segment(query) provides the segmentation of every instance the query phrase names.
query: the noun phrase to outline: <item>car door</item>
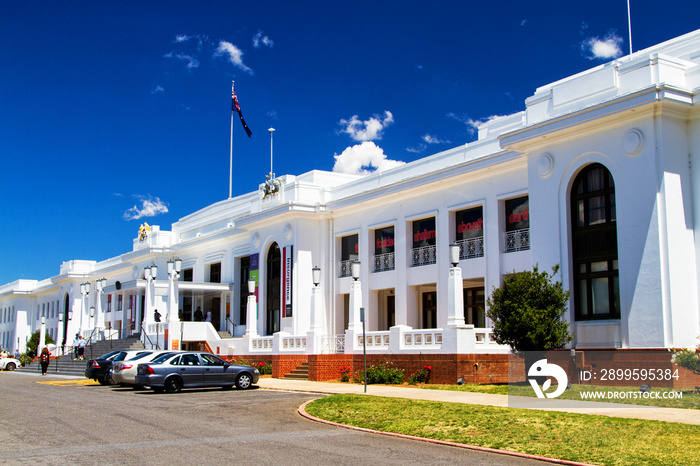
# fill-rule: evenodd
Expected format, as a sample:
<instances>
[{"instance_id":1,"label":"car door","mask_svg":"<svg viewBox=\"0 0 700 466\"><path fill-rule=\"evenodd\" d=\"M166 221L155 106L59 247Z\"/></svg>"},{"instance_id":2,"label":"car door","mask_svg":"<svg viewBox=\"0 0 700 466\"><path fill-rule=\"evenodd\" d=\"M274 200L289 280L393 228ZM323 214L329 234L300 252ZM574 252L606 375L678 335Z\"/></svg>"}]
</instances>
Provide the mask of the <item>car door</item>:
<instances>
[{"instance_id":1,"label":"car door","mask_svg":"<svg viewBox=\"0 0 700 466\"><path fill-rule=\"evenodd\" d=\"M201 354L200 356L202 360L203 368L203 376L204 384L209 385L219 385L232 384L234 381L233 376L233 372L230 368L230 365L221 359L211 354Z\"/></svg>"},{"instance_id":2,"label":"car door","mask_svg":"<svg viewBox=\"0 0 700 466\"><path fill-rule=\"evenodd\" d=\"M187 354L183 354L178 365L178 372L182 378L184 387L201 385L203 381L203 367L200 363L199 355L189 353Z\"/></svg>"}]
</instances>

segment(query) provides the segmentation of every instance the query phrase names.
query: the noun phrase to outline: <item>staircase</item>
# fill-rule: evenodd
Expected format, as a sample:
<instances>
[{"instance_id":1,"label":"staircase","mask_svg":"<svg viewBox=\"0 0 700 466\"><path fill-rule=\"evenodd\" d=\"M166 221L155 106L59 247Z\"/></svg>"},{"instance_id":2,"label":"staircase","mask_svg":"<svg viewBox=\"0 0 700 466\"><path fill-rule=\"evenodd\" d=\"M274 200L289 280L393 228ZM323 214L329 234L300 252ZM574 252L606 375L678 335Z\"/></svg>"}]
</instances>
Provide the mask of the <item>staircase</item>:
<instances>
[{"instance_id":1,"label":"staircase","mask_svg":"<svg viewBox=\"0 0 700 466\"><path fill-rule=\"evenodd\" d=\"M73 359L75 355L68 353L51 361L46 375L58 375L79 377L83 377L92 350L92 358L97 358L102 355L117 350L133 350L144 349L144 345L139 339L139 335L133 335L127 338L119 340L103 340L95 343L85 348L85 360L81 361ZM17 372L34 373L41 373L41 367L38 361L29 365L15 369Z\"/></svg>"},{"instance_id":2,"label":"staircase","mask_svg":"<svg viewBox=\"0 0 700 466\"><path fill-rule=\"evenodd\" d=\"M233 338L231 334L227 331L219 331L217 332L221 339L228 339Z\"/></svg>"},{"instance_id":3,"label":"staircase","mask_svg":"<svg viewBox=\"0 0 700 466\"><path fill-rule=\"evenodd\" d=\"M294 369L289 373L284 376L285 379L302 380L308 380L309 377L308 372L308 362L304 362L299 366L295 369Z\"/></svg>"}]
</instances>

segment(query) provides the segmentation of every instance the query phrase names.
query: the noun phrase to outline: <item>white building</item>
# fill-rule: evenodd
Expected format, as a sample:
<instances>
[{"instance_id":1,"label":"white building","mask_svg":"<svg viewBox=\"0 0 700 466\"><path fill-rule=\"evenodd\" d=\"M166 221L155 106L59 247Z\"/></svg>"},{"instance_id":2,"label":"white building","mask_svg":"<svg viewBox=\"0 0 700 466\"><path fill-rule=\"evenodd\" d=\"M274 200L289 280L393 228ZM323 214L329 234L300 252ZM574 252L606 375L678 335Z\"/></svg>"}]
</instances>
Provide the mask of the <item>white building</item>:
<instances>
[{"instance_id":1,"label":"white building","mask_svg":"<svg viewBox=\"0 0 700 466\"><path fill-rule=\"evenodd\" d=\"M0 287L2 347L22 349L27 335L40 327L43 315L50 335L71 342L74 333L137 333L145 315L143 339L163 345L166 331L169 344L206 342L213 351L223 354L315 354L359 351L360 307L365 308L368 350L379 354L422 353L503 353L506 349L490 341L490 323L484 312L484 300L505 274L538 265L542 271L560 263L560 278L572 294L568 316L576 348L666 348L692 346L700 332L698 255L700 235L700 30L537 89L523 112L493 120L480 127L478 140L387 171L362 177L317 171L280 177L280 191L266 196L264 189L213 204L176 222L168 232L154 226L145 239L134 239L132 251L102 262L73 261L62 264L58 275L40 282L21 280ZM456 241L461 245L461 281L450 267L449 245ZM257 308L248 306L248 277L255 279ZM212 314L212 324L192 321L197 307ZM167 273L167 261L178 258L182 261L179 277ZM361 262L358 286L350 275L350 260ZM320 286L313 287L312 267L321 268ZM235 338L220 337L214 330L228 330ZM154 324L154 309L163 316L162 324ZM81 293L81 283L91 283L90 293ZM149 275L151 265L158 266L155 281ZM181 308L186 323L181 326L176 312Z\"/></svg>"}]
</instances>

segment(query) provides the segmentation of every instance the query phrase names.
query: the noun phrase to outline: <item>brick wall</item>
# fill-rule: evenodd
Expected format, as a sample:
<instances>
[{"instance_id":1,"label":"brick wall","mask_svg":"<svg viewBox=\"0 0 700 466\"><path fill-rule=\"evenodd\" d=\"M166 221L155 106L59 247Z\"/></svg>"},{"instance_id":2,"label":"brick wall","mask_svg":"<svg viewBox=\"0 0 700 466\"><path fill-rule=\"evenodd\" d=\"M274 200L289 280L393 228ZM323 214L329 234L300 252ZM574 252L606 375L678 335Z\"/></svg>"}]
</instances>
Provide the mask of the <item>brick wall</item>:
<instances>
[{"instance_id":1,"label":"brick wall","mask_svg":"<svg viewBox=\"0 0 700 466\"><path fill-rule=\"evenodd\" d=\"M305 355L271 355L272 363L272 378L282 378L302 364L308 361L308 356L304 354Z\"/></svg>"}]
</instances>

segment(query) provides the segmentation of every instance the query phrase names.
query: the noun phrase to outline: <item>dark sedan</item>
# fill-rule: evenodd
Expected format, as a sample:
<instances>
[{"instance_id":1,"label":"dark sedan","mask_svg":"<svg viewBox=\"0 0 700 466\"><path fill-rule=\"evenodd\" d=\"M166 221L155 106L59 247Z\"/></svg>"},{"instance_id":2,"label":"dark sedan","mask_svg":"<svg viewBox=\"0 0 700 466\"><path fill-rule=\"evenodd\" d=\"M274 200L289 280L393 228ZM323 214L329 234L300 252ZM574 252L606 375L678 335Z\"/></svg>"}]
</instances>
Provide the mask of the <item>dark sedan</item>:
<instances>
[{"instance_id":1,"label":"dark sedan","mask_svg":"<svg viewBox=\"0 0 700 466\"><path fill-rule=\"evenodd\" d=\"M110 372L113 362L130 358L146 351L126 351L116 350L96 358L88 360L85 372L85 377L97 381L102 385L109 385L113 384Z\"/></svg>"},{"instance_id":2,"label":"dark sedan","mask_svg":"<svg viewBox=\"0 0 700 466\"><path fill-rule=\"evenodd\" d=\"M219 386L225 389L229 389L235 386L240 389L247 389L257 382L260 375L258 370L249 366L231 364L210 353L196 352L184 352L186 353L164 355L149 363L143 363L138 365L135 381L136 383L150 388L157 392L167 391L173 393L178 392L183 388L189 388Z\"/></svg>"}]
</instances>

